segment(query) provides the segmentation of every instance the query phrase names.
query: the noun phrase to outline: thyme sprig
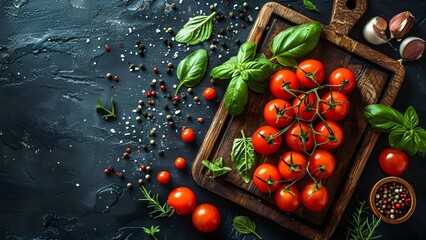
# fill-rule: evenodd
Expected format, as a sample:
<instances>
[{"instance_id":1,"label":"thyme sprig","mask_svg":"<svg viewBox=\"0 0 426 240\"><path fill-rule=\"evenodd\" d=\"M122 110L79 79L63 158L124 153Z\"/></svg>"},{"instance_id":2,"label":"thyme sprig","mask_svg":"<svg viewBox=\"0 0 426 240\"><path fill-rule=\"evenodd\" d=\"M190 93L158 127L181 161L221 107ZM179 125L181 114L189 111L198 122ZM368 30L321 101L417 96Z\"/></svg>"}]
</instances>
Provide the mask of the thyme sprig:
<instances>
[{"instance_id":1,"label":"thyme sprig","mask_svg":"<svg viewBox=\"0 0 426 240\"><path fill-rule=\"evenodd\" d=\"M103 106L101 99L99 97L97 100L96 110L100 112L106 113L101 118L105 119L103 120L108 120L110 118L116 118L115 111L115 104L113 100L113 98L112 96L110 101L111 105L111 110L109 110Z\"/></svg>"},{"instance_id":2,"label":"thyme sprig","mask_svg":"<svg viewBox=\"0 0 426 240\"><path fill-rule=\"evenodd\" d=\"M149 214L155 218L168 217L170 217L174 212L174 208L170 207L166 201L163 205L159 202L158 198L158 194L152 195L151 197L151 191L147 191L147 189L143 186L141 186L141 191L144 196L144 198L138 200L149 202L148 203L147 208L152 209L153 209Z\"/></svg>"},{"instance_id":3,"label":"thyme sprig","mask_svg":"<svg viewBox=\"0 0 426 240\"><path fill-rule=\"evenodd\" d=\"M365 201L361 201L363 202L359 202L359 206L354 212L352 216L352 221L349 222L350 226L347 233L346 240L358 240L363 239L361 240L377 239L381 237L380 235L375 235L375 231L381 222L381 218L382 217L378 218L373 215L370 218L367 210L368 208Z\"/></svg>"},{"instance_id":4,"label":"thyme sprig","mask_svg":"<svg viewBox=\"0 0 426 240\"><path fill-rule=\"evenodd\" d=\"M160 230L160 229L158 225L156 226L151 226L150 228L142 227L143 230L146 235L147 233L147 235L152 237L154 240L158 240L158 239L155 234L161 231Z\"/></svg>"}]
</instances>

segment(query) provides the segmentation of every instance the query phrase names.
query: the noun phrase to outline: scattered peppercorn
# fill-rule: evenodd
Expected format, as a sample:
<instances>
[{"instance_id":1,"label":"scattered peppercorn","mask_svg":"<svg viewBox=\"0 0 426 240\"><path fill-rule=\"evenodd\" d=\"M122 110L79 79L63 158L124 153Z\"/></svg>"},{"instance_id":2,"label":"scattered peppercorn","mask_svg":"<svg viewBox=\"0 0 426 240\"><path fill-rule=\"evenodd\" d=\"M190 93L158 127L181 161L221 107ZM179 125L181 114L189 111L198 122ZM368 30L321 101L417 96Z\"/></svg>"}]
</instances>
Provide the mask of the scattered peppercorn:
<instances>
[{"instance_id":1,"label":"scattered peppercorn","mask_svg":"<svg viewBox=\"0 0 426 240\"><path fill-rule=\"evenodd\" d=\"M155 145L155 142L152 138L149 143L151 144L149 145Z\"/></svg>"},{"instance_id":2,"label":"scattered peppercorn","mask_svg":"<svg viewBox=\"0 0 426 240\"><path fill-rule=\"evenodd\" d=\"M142 150L147 151L148 147L146 145L142 145L141 148Z\"/></svg>"},{"instance_id":3,"label":"scattered peppercorn","mask_svg":"<svg viewBox=\"0 0 426 240\"><path fill-rule=\"evenodd\" d=\"M110 45L106 44L108 45L105 45L105 50L108 52L112 51L111 50L111 49Z\"/></svg>"},{"instance_id":4,"label":"scattered peppercorn","mask_svg":"<svg viewBox=\"0 0 426 240\"><path fill-rule=\"evenodd\" d=\"M240 19L245 19L245 17L246 17L244 13L240 13L239 16Z\"/></svg>"},{"instance_id":5,"label":"scattered peppercorn","mask_svg":"<svg viewBox=\"0 0 426 240\"><path fill-rule=\"evenodd\" d=\"M139 63L139 68L140 70L144 70L145 69L145 65L141 63L140 65Z\"/></svg>"},{"instance_id":6,"label":"scattered peppercorn","mask_svg":"<svg viewBox=\"0 0 426 240\"><path fill-rule=\"evenodd\" d=\"M183 91L180 95L181 98L186 98L186 95Z\"/></svg>"},{"instance_id":7,"label":"scattered peppercorn","mask_svg":"<svg viewBox=\"0 0 426 240\"><path fill-rule=\"evenodd\" d=\"M221 21L222 19L222 15L221 14L217 14L215 18L216 18L217 21Z\"/></svg>"},{"instance_id":8,"label":"scattered peppercorn","mask_svg":"<svg viewBox=\"0 0 426 240\"><path fill-rule=\"evenodd\" d=\"M151 87L155 86L156 83L153 79L150 83L150 86L153 86Z\"/></svg>"},{"instance_id":9,"label":"scattered peppercorn","mask_svg":"<svg viewBox=\"0 0 426 240\"><path fill-rule=\"evenodd\" d=\"M138 184L142 185L144 183L143 179L138 179Z\"/></svg>"},{"instance_id":10,"label":"scattered peppercorn","mask_svg":"<svg viewBox=\"0 0 426 240\"><path fill-rule=\"evenodd\" d=\"M152 128L149 132L150 137L151 136L154 136L155 134L155 130L153 129Z\"/></svg>"},{"instance_id":11,"label":"scattered peppercorn","mask_svg":"<svg viewBox=\"0 0 426 240\"><path fill-rule=\"evenodd\" d=\"M175 95L173 98L173 100L177 102L178 101L180 100L179 96Z\"/></svg>"},{"instance_id":12,"label":"scattered peppercorn","mask_svg":"<svg viewBox=\"0 0 426 240\"><path fill-rule=\"evenodd\" d=\"M173 73L172 72L172 68L167 68L166 72L169 74Z\"/></svg>"},{"instance_id":13,"label":"scattered peppercorn","mask_svg":"<svg viewBox=\"0 0 426 240\"><path fill-rule=\"evenodd\" d=\"M188 90L188 93L192 93L193 91L193 89L192 88L188 88L187 92Z\"/></svg>"},{"instance_id":14,"label":"scattered peppercorn","mask_svg":"<svg viewBox=\"0 0 426 240\"><path fill-rule=\"evenodd\" d=\"M133 188L132 187L132 184L131 183L127 183L126 187L129 189Z\"/></svg>"},{"instance_id":15,"label":"scattered peppercorn","mask_svg":"<svg viewBox=\"0 0 426 240\"><path fill-rule=\"evenodd\" d=\"M233 18L235 17L235 13L231 11L230 13L229 11L229 15L232 19Z\"/></svg>"},{"instance_id":16,"label":"scattered peppercorn","mask_svg":"<svg viewBox=\"0 0 426 240\"><path fill-rule=\"evenodd\" d=\"M167 67L169 68L173 68L174 66L172 62L168 62Z\"/></svg>"},{"instance_id":17,"label":"scattered peppercorn","mask_svg":"<svg viewBox=\"0 0 426 240\"><path fill-rule=\"evenodd\" d=\"M150 180L151 178L150 174L146 174L145 177L146 180Z\"/></svg>"},{"instance_id":18,"label":"scattered peppercorn","mask_svg":"<svg viewBox=\"0 0 426 240\"><path fill-rule=\"evenodd\" d=\"M144 164L140 164L140 170L142 171L146 171L146 165Z\"/></svg>"},{"instance_id":19,"label":"scattered peppercorn","mask_svg":"<svg viewBox=\"0 0 426 240\"><path fill-rule=\"evenodd\" d=\"M175 126L175 122L174 121L171 121L167 124L171 127L174 127Z\"/></svg>"},{"instance_id":20,"label":"scattered peppercorn","mask_svg":"<svg viewBox=\"0 0 426 240\"><path fill-rule=\"evenodd\" d=\"M210 49L213 50L217 49L216 48L216 46L212 44L211 46L210 44Z\"/></svg>"},{"instance_id":21,"label":"scattered peppercorn","mask_svg":"<svg viewBox=\"0 0 426 240\"><path fill-rule=\"evenodd\" d=\"M163 156L164 154L164 150L158 150L158 152L157 152L159 156Z\"/></svg>"},{"instance_id":22,"label":"scattered peppercorn","mask_svg":"<svg viewBox=\"0 0 426 240\"><path fill-rule=\"evenodd\" d=\"M164 104L163 107L163 109L168 110L169 108L167 104Z\"/></svg>"},{"instance_id":23,"label":"scattered peppercorn","mask_svg":"<svg viewBox=\"0 0 426 240\"><path fill-rule=\"evenodd\" d=\"M107 176L108 175L111 173L111 170L107 168L105 170L104 168L104 172Z\"/></svg>"},{"instance_id":24,"label":"scattered peppercorn","mask_svg":"<svg viewBox=\"0 0 426 240\"><path fill-rule=\"evenodd\" d=\"M145 94L146 97L151 97L151 92L149 91L148 90Z\"/></svg>"},{"instance_id":25,"label":"scattered peppercorn","mask_svg":"<svg viewBox=\"0 0 426 240\"><path fill-rule=\"evenodd\" d=\"M114 76L113 80L116 81L120 80L119 79L118 76Z\"/></svg>"},{"instance_id":26,"label":"scattered peppercorn","mask_svg":"<svg viewBox=\"0 0 426 240\"><path fill-rule=\"evenodd\" d=\"M144 44L140 43L138 46L139 49L141 50L145 50L145 48Z\"/></svg>"},{"instance_id":27,"label":"scattered peppercorn","mask_svg":"<svg viewBox=\"0 0 426 240\"><path fill-rule=\"evenodd\" d=\"M160 86L160 90L162 91L166 91L166 86L164 84Z\"/></svg>"},{"instance_id":28,"label":"scattered peppercorn","mask_svg":"<svg viewBox=\"0 0 426 240\"><path fill-rule=\"evenodd\" d=\"M176 7L177 7L175 3L172 3L171 6L172 9L176 9Z\"/></svg>"},{"instance_id":29,"label":"scattered peppercorn","mask_svg":"<svg viewBox=\"0 0 426 240\"><path fill-rule=\"evenodd\" d=\"M125 177L123 176L125 175L121 172L118 171L114 174L117 176L121 178Z\"/></svg>"},{"instance_id":30,"label":"scattered peppercorn","mask_svg":"<svg viewBox=\"0 0 426 240\"><path fill-rule=\"evenodd\" d=\"M112 77L113 77L111 73L107 73L106 76L108 79L112 79Z\"/></svg>"},{"instance_id":31,"label":"scattered peppercorn","mask_svg":"<svg viewBox=\"0 0 426 240\"><path fill-rule=\"evenodd\" d=\"M151 95L152 97L156 97L156 92L155 91L151 91Z\"/></svg>"},{"instance_id":32,"label":"scattered peppercorn","mask_svg":"<svg viewBox=\"0 0 426 240\"><path fill-rule=\"evenodd\" d=\"M138 53L140 56L144 56L144 51L143 50L139 50Z\"/></svg>"},{"instance_id":33,"label":"scattered peppercorn","mask_svg":"<svg viewBox=\"0 0 426 240\"><path fill-rule=\"evenodd\" d=\"M204 121L204 119L200 117L201 118L199 118L196 120L200 123L203 123Z\"/></svg>"},{"instance_id":34,"label":"scattered peppercorn","mask_svg":"<svg viewBox=\"0 0 426 240\"><path fill-rule=\"evenodd\" d=\"M244 2L243 5L243 7L247 7L246 8L250 5L246 2Z\"/></svg>"},{"instance_id":35,"label":"scattered peppercorn","mask_svg":"<svg viewBox=\"0 0 426 240\"><path fill-rule=\"evenodd\" d=\"M217 81L213 78L211 78L210 81L211 84L215 84L216 82Z\"/></svg>"},{"instance_id":36,"label":"scattered peppercorn","mask_svg":"<svg viewBox=\"0 0 426 240\"><path fill-rule=\"evenodd\" d=\"M142 43L140 42L142 41L138 40L136 41L135 42L135 46L137 47Z\"/></svg>"},{"instance_id":37,"label":"scattered peppercorn","mask_svg":"<svg viewBox=\"0 0 426 240\"><path fill-rule=\"evenodd\" d=\"M155 67L153 69L154 73L158 73L159 71L159 69Z\"/></svg>"},{"instance_id":38,"label":"scattered peppercorn","mask_svg":"<svg viewBox=\"0 0 426 240\"><path fill-rule=\"evenodd\" d=\"M191 116L188 112L185 117L188 119L191 119Z\"/></svg>"},{"instance_id":39,"label":"scattered peppercorn","mask_svg":"<svg viewBox=\"0 0 426 240\"><path fill-rule=\"evenodd\" d=\"M247 27L246 24L242 24L241 27L244 29Z\"/></svg>"},{"instance_id":40,"label":"scattered peppercorn","mask_svg":"<svg viewBox=\"0 0 426 240\"><path fill-rule=\"evenodd\" d=\"M129 69L133 71L134 69L135 71L135 65L134 64L130 64L129 67Z\"/></svg>"},{"instance_id":41,"label":"scattered peppercorn","mask_svg":"<svg viewBox=\"0 0 426 240\"><path fill-rule=\"evenodd\" d=\"M129 153L128 152L124 152L122 156L122 159L126 159L129 158Z\"/></svg>"},{"instance_id":42,"label":"scattered peppercorn","mask_svg":"<svg viewBox=\"0 0 426 240\"><path fill-rule=\"evenodd\" d=\"M153 116L154 115L150 112L147 114L147 118L152 118Z\"/></svg>"},{"instance_id":43,"label":"scattered peppercorn","mask_svg":"<svg viewBox=\"0 0 426 240\"><path fill-rule=\"evenodd\" d=\"M232 25L228 25L230 26L227 26L226 30L227 28L227 31L232 31L233 30L233 26Z\"/></svg>"},{"instance_id":44,"label":"scattered peppercorn","mask_svg":"<svg viewBox=\"0 0 426 240\"><path fill-rule=\"evenodd\" d=\"M152 167L151 166L147 166L146 169L146 171L151 172L152 171Z\"/></svg>"},{"instance_id":45,"label":"scattered peppercorn","mask_svg":"<svg viewBox=\"0 0 426 240\"><path fill-rule=\"evenodd\" d=\"M172 118L172 116L168 114L167 116L166 114L166 119L170 121Z\"/></svg>"},{"instance_id":46,"label":"scattered peppercorn","mask_svg":"<svg viewBox=\"0 0 426 240\"><path fill-rule=\"evenodd\" d=\"M194 96L194 100L195 102L199 102L200 100L200 98L198 96Z\"/></svg>"},{"instance_id":47,"label":"scattered peppercorn","mask_svg":"<svg viewBox=\"0 0 426 240\"><path fill-rule=\"evenodd\" d=\"M131 153L131 148L129 147L125 149L127 150L126 151L127 153Z\"/></svg>"},{"instance_id":48,"label":"scattered peppercorn","mask_svg":"<svg viewBox=\"0 0 426 240\"><path fill-rule=\"evenodd\" d=\"M212 43L216 44L217 42L218 44L218 39L216 38L212 38Z\"/></svg>"},{"instance_id":49,"label":"scattered peppercorn","mask_svg":"<svg viewBox=\"0 0 426 240\"><path fill-rule=\"evenodd\" d=\"M142 120L143 119L139 116L136 116L135 120L138 122L141 122Z\"/></svg>"},{"instance_id":50,"label":"scattered peppercorn","mask_svg":"<svg viewBox=\"0 0 426 240\"><path fill-rule=\"evenodd\" d=\"M225 29L221 28L220 30L220 34L223 35L225 35L226 34Z\"/></svg>"},{"instance_id":51,"label":"scattered peppercorn","mask_svg":"<svg viewBox=\"0 0 426 240\"><path fill-rule=\"evenodd\" d=\"M170 28L167 28L166 32L172 34L173 32L173 28L169 27Z\"/></svg>"},{"instance_id":52,"label":"scattered peppercorn","mask_svg":"<svg viewBox=\"0 0 426 240\"><path fill-rule=\"evenodd\" d=\"M212 11L216 10L215 9L214 5L210 5L209 9Z\"/></svg>"}]
</instances>

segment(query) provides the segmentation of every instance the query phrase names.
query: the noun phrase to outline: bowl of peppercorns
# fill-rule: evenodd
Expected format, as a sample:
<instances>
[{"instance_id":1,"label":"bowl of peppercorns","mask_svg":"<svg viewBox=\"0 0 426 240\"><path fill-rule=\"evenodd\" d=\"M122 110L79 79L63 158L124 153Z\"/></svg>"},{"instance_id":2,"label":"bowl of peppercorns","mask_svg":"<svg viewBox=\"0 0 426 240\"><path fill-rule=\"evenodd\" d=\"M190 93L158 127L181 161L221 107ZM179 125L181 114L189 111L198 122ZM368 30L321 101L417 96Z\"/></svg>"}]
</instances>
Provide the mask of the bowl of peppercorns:
<instances>
[{"instance_id":1,"label":"bowl of peppercorns","mask_svg":"<svg viewBox=\"0 0 426 240\"><path fill-rule=\"evenodd\" d=\"M412 187L408 182L401 178L397 177L386 177L377 182L372 189L370 193L370 207L375 215L382 218L382 222L383 221L390 224L398 224L404 222L410 218L414 211L416 206L416 197L414 191Z\"/></svg>"}]
</instances>

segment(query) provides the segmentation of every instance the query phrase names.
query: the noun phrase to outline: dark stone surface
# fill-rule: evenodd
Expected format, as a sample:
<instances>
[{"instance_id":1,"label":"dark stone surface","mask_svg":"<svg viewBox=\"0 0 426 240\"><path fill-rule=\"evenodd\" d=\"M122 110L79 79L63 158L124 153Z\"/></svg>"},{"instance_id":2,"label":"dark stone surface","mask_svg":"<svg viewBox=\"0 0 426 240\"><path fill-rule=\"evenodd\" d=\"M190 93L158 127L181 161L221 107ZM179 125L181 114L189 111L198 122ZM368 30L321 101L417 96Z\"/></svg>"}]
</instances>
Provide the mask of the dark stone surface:
<instances>
[{"instance_id":1,"label":"dark stone surface","mask_svg":"<svg viewBox=\"0 0 426 240\"><path fill-rule=\"evenodd\" d=\"M235 54L238 50L235 40L245 41L252 25L250 21L229 18L228 13L242 8L242 1L231 1L228 7L224 1L176 1L177 7L174 11L170 5L174 1L148 0L117 0L101 1L79 0L35 1L25 0L0 0L0 23L0 141L0 237L6 239L148 239L139 227L160 226L159 239L254 239L237 234L232 227L232 218L237 215L246 215L255 220L258 232L266 239L300 239L297 235L215 195L195 184L190 173L191 164L222 98L227 82L217 83L218 97L215 101L206 101L202 96L203 89L211 85L207 74L198 86L175 106L165 95L174 93L173 85L178 83L175 73L179 61L192 51L203 47L209 54L209 71ZM146 175L138 170L141 163L153 166L152 181L145 181L146 187L165 201L170 190L178 186L188 186L195 191L199 203L210 202L218 206L222 216L222 226L212 234L201 234L192 227L190 217L175 216L165 219L151 219L145 204L137 200L142 197L136 181ZM378 232L386 239L425 239L426 187L424 179L426 166L425 155L419 154L410 158L410 165L403 177L414 186L418 202L416 211L408 222L395 226L382 224ZM219 36L220 29L232 24L235 28L220 38L218 42L226 42L227 49L218 44L216 51L210 51L210 40L191 48L173 41L170 48L162 42L173 38L165 29L172 27L175 34L189 17L210 13L209 6L216 3L217 12L225 15L227 19L214 23L214 36ZM383 0L370 2L368 12L349 34L352 38L365 43L361 35L362 26L370 17L378 15L388 20L399 11L410 10L417 19L410 36L426 37L426 6L423 0L400 2ZM403 112L410 105L415 107L420 118L420 125L426 126L426 94L425 57L415 62L405 63L407 75L394 107ZM387 138L382 134L336 232L334 239L343 239L351 213L359 200L367 200L370 188L385 175L380 169L376 160L380 151L387 146ZM313 1L320 9L320 14L303 9L302 1L278 1L327 25L332 9L332 0ZM116 120L104 121L94 109L98 97L109 107L109 97L114 97L118 114ZM180 139L180 129L186 126L193 128L197 134L195 143L185 145ZM143 116L141 124L135 121L138 99L146 101L142 112L152 113L153 117L150 121ZM165 185L158 184L154 176L161 170L168 170L172 175L171 183ZM248 1L250 5L246 15L255 19L259 8L267 1ZM188 164L185 170L177 170L172 163L179 156L186 157ZM398 52L387 45L373 47L394 58L399 58ZM110 165L125 175L122 179L112 174L107 176L102 171ZM157 91L154 106L149 106L144 91ZM147 47L144 56L139 56L134 43L139 40ZM167 91L160 91L158 82L154 87L149 85L153 79L166 81ZM145 64L146 70L128 71L131 63L136 65ZM120 159L127 146L133 150L128 159ZM167 114L171 114L176 124L175 128L168 127ZM119 77L119 81L109 80L104 76L109 72ZM167 61L175 64L171 75L167 73ZM142 145L147 145L149 150L136 153ZM128 181L134 185L132 191L125 188ZM193 100L193 96L201 96L199 105ZM111 52L105 52L105 44L111 45ZM156 130L155 136L148 135L151 128ZM154 67L160 68L158 75L152 71ZM157 154L158 150L164 150L164 157ZM157 143L153 146L148 143L152 138ZM196 122L199 117L204 118L204 123ZM169 110L162 109L164 104L169 105ZM190 114L193 118L187 119L185 114Z\"/></svg>"}]
</instances>

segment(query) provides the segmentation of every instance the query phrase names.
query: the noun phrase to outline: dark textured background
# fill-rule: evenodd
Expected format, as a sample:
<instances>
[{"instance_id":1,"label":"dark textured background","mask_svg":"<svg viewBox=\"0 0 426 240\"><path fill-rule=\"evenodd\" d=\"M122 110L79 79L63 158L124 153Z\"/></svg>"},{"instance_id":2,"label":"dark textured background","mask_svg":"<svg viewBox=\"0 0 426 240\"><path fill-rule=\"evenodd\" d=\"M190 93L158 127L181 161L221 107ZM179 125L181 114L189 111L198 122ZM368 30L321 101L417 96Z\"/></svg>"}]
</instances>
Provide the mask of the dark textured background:
<instances>
[{"instance_id":1,"label":"dark textured background","mask_svg":"<svg viewBox=\"0 0 426 240\"><path fill-rule=\"evenodd\" d=\"M159 239L251 239L255 237L238 235L231 225L235 215L248 215L256 222L258 232L266 239L299 239L297 235L217 196L195 184L190 173L190 167L222 97L227 83L217 83L218 97L216 101L206 101L202 96L202 90L210 85L208 73L190 96L175 106L164 96L168 92L173 93L173 85L179 83L174 74L166 74L168 60L176 66L189 53L199 48L208 50L210 60L207 72L237 53L238 48L234 41L238 39L244 42L253 23L236 18L214 23L214 36L218 36L220 29L232 24L235 30L218 39L229 47L224 49L219 43L215 52L209 50L210 41L191 47L174 42L170 49L162 41L173 37L164 30L171 26L176 32L191 16L210 13L209 6L214 3L218 12L226 15L231 11L238 13L243 1L231 1L228 7L224 1L210 1L176 0L177 9L171 10L172 1L156 0L110 0L106 1L76 0L33 1L28 0L0 0L0 176L0 239L148 239L139 228L160 225ZM201 234L192 227L190 217L173 216L167 219L153 219L148 216L145 203L136 200L141 197L136 181L145 176L137 169L142 162L153 166L153 176L164 168L172 174L171 183L160 186L154 178L144 185L164 201L172 188L184 185L195 190L199 203L210 202L217 205L222 215L222 226L212 234ZM408 222L395 226L382 224L378 231L386 239L426 239L425 220L426 185L424 179L426 168L425 154L410 157L410 165L403 177L415 187L418 203L416 211ZM410 10L416 18L415 26L409 35L426 38L426 3L422 0L402 1L369 1L369 10L351 32L350 37L362 42L361 29L369 18L378 15L388 20L399 11ZM394 107L403 112L410 105L415 106L420 118L420 125L426 127L426 94L425 57L415 62L405 63L407 75ZM379 140L336 232L334 239L343 239L351 213L359 201L366 200L370 189L374 183L384 176L377 163L378 153L387 146L387 139L383 134ZM154 107L143 109L152 113L155 118L136 123L134 110L139 99L147 100L143 92L151 89L150 81L162 79L166 82L167 92L160 92L158 83L154 88L158 93ZM326 25L329 21L333 0L314 0L321 13L310 12L303 8L302 1L279 1ZM117 107L118 119L105 122L95 110L96 99L101 98L105 104L113 96ZM180 127L192 127L198 133L194 144L184 144L180 139ZM267 1L246 1L250 4L247 15L255 19L259 9ZM185 170L177 170L172 163L177 156L186 157L188 164ZM124 173L124 180L112 175L106 176L102 171L109 165ZM373 48L399 59L397 50L385 45ZM138 39L146 45L145 57L138 56L134 44ZM139 155L135 151L154 138L157 144ZM146 71L129 71L129 63L146 65ZM126 147L134 149L128 160L119 160ZM166 114L171 114L176 122L176 128L167 127ZM117 82L104 78L108 71L121 79ZM127 181L133 183L133 190L126 190ZM199 105L192 98L196 95L202 97ZM109 44L113 50L105 52L104 44ZM163 103L170 106L169 112L162 109ZM153 127L156 131L156 136L148 136ZM159 67L159 75L152 72L153 67ZM204 117L204 123L197 123L197 117ZM164 150L164 157L158 156L157 150ZM192 120L185 119L186 114L192 114Z\"/></svg>"}]
</instances>

